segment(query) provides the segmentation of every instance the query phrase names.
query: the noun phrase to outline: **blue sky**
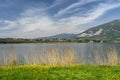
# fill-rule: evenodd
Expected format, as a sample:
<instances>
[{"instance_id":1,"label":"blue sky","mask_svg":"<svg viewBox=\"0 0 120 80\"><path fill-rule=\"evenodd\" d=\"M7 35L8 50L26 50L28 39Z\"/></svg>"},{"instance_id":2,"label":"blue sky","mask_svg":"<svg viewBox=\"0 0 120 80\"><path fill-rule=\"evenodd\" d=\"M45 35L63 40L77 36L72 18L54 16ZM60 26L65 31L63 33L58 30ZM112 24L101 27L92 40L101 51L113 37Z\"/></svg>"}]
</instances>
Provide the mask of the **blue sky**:
<instances>
[{"instance_id":1,"label":"blue sky","mask_svg":"<svg viewBox=\"0 0 120 80\"><path fill-rule=\"evenodd\" d=\"M79 33L87 29L103 23L105 23L116 19L120 19L120 0L0 0L0 38L8 38L6 37L13 38L34 38L38 37L49 36L57 34L66 33Z\"/></svg>"}]
</instances>

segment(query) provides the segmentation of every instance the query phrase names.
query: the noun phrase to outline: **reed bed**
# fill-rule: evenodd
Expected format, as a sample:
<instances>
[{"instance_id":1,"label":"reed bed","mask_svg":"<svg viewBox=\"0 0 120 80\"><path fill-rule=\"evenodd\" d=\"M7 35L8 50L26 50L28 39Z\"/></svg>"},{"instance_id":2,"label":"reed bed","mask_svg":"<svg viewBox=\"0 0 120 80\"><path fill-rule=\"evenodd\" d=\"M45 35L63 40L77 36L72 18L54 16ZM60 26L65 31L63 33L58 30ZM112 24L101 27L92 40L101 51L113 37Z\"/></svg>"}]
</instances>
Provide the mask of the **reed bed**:
<instances>
[{"instance_id":1,"label":"reed bed","mask_svg":"<svg viewBox=\"0 0 120 80\"><path fill-rule=\"evenodd\" d=\"M119 64L119 57L117 49L115 46L113 46L111 47L108 48L107 60L109 61L107 61L109 65L115 65Z\"/></svg>"},{"instance_id":2,"label":"reed bed","mask_svg":"<svg viewBox=\"0 0 120 80\"><path fill-rule=\"evenodd\" d=\"M37 54L33 54L24 56L25 65L26 64L35 64L50 65L54 66L57 65L65 65L63 66L67 65L71 65L76 63L76 52L73 48L69 47L60 48L50 47L52 48L48 48L44 50L43 49L43 53Z\"/></svg>"},{"instance_id":3,"label":"reed bed","mask_svg":"<svg viewBox=\"0 0 120 80\"><path fill-rule=\"evenodd\" d=\"M101 54L96 50L95 49L94 58L95 64L100 65L118 65L119 63L119 57L120 57L116 47L114 46L110 46L112 47L108 47L107 52L106 54Z\"/></svg>"},{"instance_id":4,"label":"reed bed","mask_svg":"<svg viewBox=\"0 0 120 80\"><path fill-rule=\"evenodd\" d=\"M76 54L78 54L76 50L74 48L70 47L49 47L47 48L46 48L41 51L38 51L43 53L24 54L21 56L23 57L20 57L18 56L16 51L12 51L14 52L9 54L4 55L6 54L1 54L0 59L0 65L4 66L13 65L32 65L30 64L44 65L57 66L55 65L68 66L75 64L79 64L77 62L78 55ZM100 55L99 50L96 49L92 55L90 56L94 56L93 58L94 64L101 65L118 65L119 63L119 57L120 57L118 53L117 48L114 46L112 46L107 49L107 53L105 54L101 54ZM82 59L84 58L80 57L78 58L82 58Z\"/></svg>"}]
</instances>

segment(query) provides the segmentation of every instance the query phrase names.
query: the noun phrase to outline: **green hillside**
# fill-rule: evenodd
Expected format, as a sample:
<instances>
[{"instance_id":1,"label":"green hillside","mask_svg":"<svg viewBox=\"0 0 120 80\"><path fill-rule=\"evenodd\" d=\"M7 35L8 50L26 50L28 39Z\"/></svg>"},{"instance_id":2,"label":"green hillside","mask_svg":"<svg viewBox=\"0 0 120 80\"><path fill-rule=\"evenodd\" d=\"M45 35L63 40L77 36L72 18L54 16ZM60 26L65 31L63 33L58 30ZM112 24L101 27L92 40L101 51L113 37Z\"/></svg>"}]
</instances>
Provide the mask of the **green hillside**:
<instances>
[{"instance_id":1,"label":"green hillside","mask_svg":"<svg viewBox=\"0 0 120 80\"><path fill-rule=\"evenodd\" d=\"M113 40L116 39L120 39L120 20L116 20L109 22L98 26L96 27L91 28L79 34L79 37L84 37L98 39L109 39Z\"/></svg>"}]
</instances>

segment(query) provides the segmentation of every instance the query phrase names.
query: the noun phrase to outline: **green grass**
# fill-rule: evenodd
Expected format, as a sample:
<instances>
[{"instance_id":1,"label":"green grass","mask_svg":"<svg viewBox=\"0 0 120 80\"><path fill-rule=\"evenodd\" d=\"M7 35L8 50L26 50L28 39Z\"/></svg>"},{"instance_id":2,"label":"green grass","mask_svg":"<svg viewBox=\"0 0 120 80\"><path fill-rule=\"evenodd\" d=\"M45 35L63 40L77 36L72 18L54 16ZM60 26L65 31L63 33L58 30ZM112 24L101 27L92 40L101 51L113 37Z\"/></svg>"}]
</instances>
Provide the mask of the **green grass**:
<instances>
[{"instance_id":1,"label":"green grass","mask_svg":"<svg viewBox=\"0 0 120 80\"><path fill-rule=\"evenodd\" d=\"M0 80L120 80L120 66L104 66L88 65L78 65L66 67L57 66L57 67L46 66L34 65L30 65L26 66L12 66L2 67L1 65L0 70Z\"/></svg>"}]
</instances>

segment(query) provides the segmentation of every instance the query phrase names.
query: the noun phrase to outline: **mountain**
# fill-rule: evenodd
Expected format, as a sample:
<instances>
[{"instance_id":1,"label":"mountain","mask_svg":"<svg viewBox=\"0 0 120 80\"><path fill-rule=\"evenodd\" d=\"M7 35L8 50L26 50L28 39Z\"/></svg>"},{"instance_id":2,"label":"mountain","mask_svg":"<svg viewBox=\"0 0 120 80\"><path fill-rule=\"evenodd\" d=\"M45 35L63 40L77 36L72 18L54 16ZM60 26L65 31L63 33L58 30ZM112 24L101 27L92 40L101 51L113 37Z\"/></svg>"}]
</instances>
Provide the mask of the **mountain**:
<instances>
[{"instance_id":1,"label":"mountain","mask_svg":"<svg viewBox=\"0 0 120 80\"><path fill-rule=\"evenodd\" d=\"M52 36L37 38L38 39L57 39L55 38L60 39L71 39L75 38L76 39L80 38L81 39L85 38L90 39L102 39L109 40L120 39L120 20L114 20L112 21L107 23L94 27L91 28L79 34L60 34Z\"/></svg>"},{"instance_id":2,"label":"mountain","mask_svg":"<svg viewBox=\"0 0 120 80\"><path fill-rule=\"evenodd\" d=\"M100 39L120 39L120 20L115 20L110 22L94 27L89 29L77 35L77 37L82 38L87 38Z\"/></svg>"},{"instance_id":3,"label":"mountain","mask_svg":"<svg viewBox=\"0 0 120 80\"><path fill-rule=\"evenodd\" d=\"M77 36L77 34L69 34L63 33L65 34L60 34L52 36L45 37L39 38L37 39L57 39L55 38L60 39L69 39L73 38Z\"/></svg>"}]
</instances>

